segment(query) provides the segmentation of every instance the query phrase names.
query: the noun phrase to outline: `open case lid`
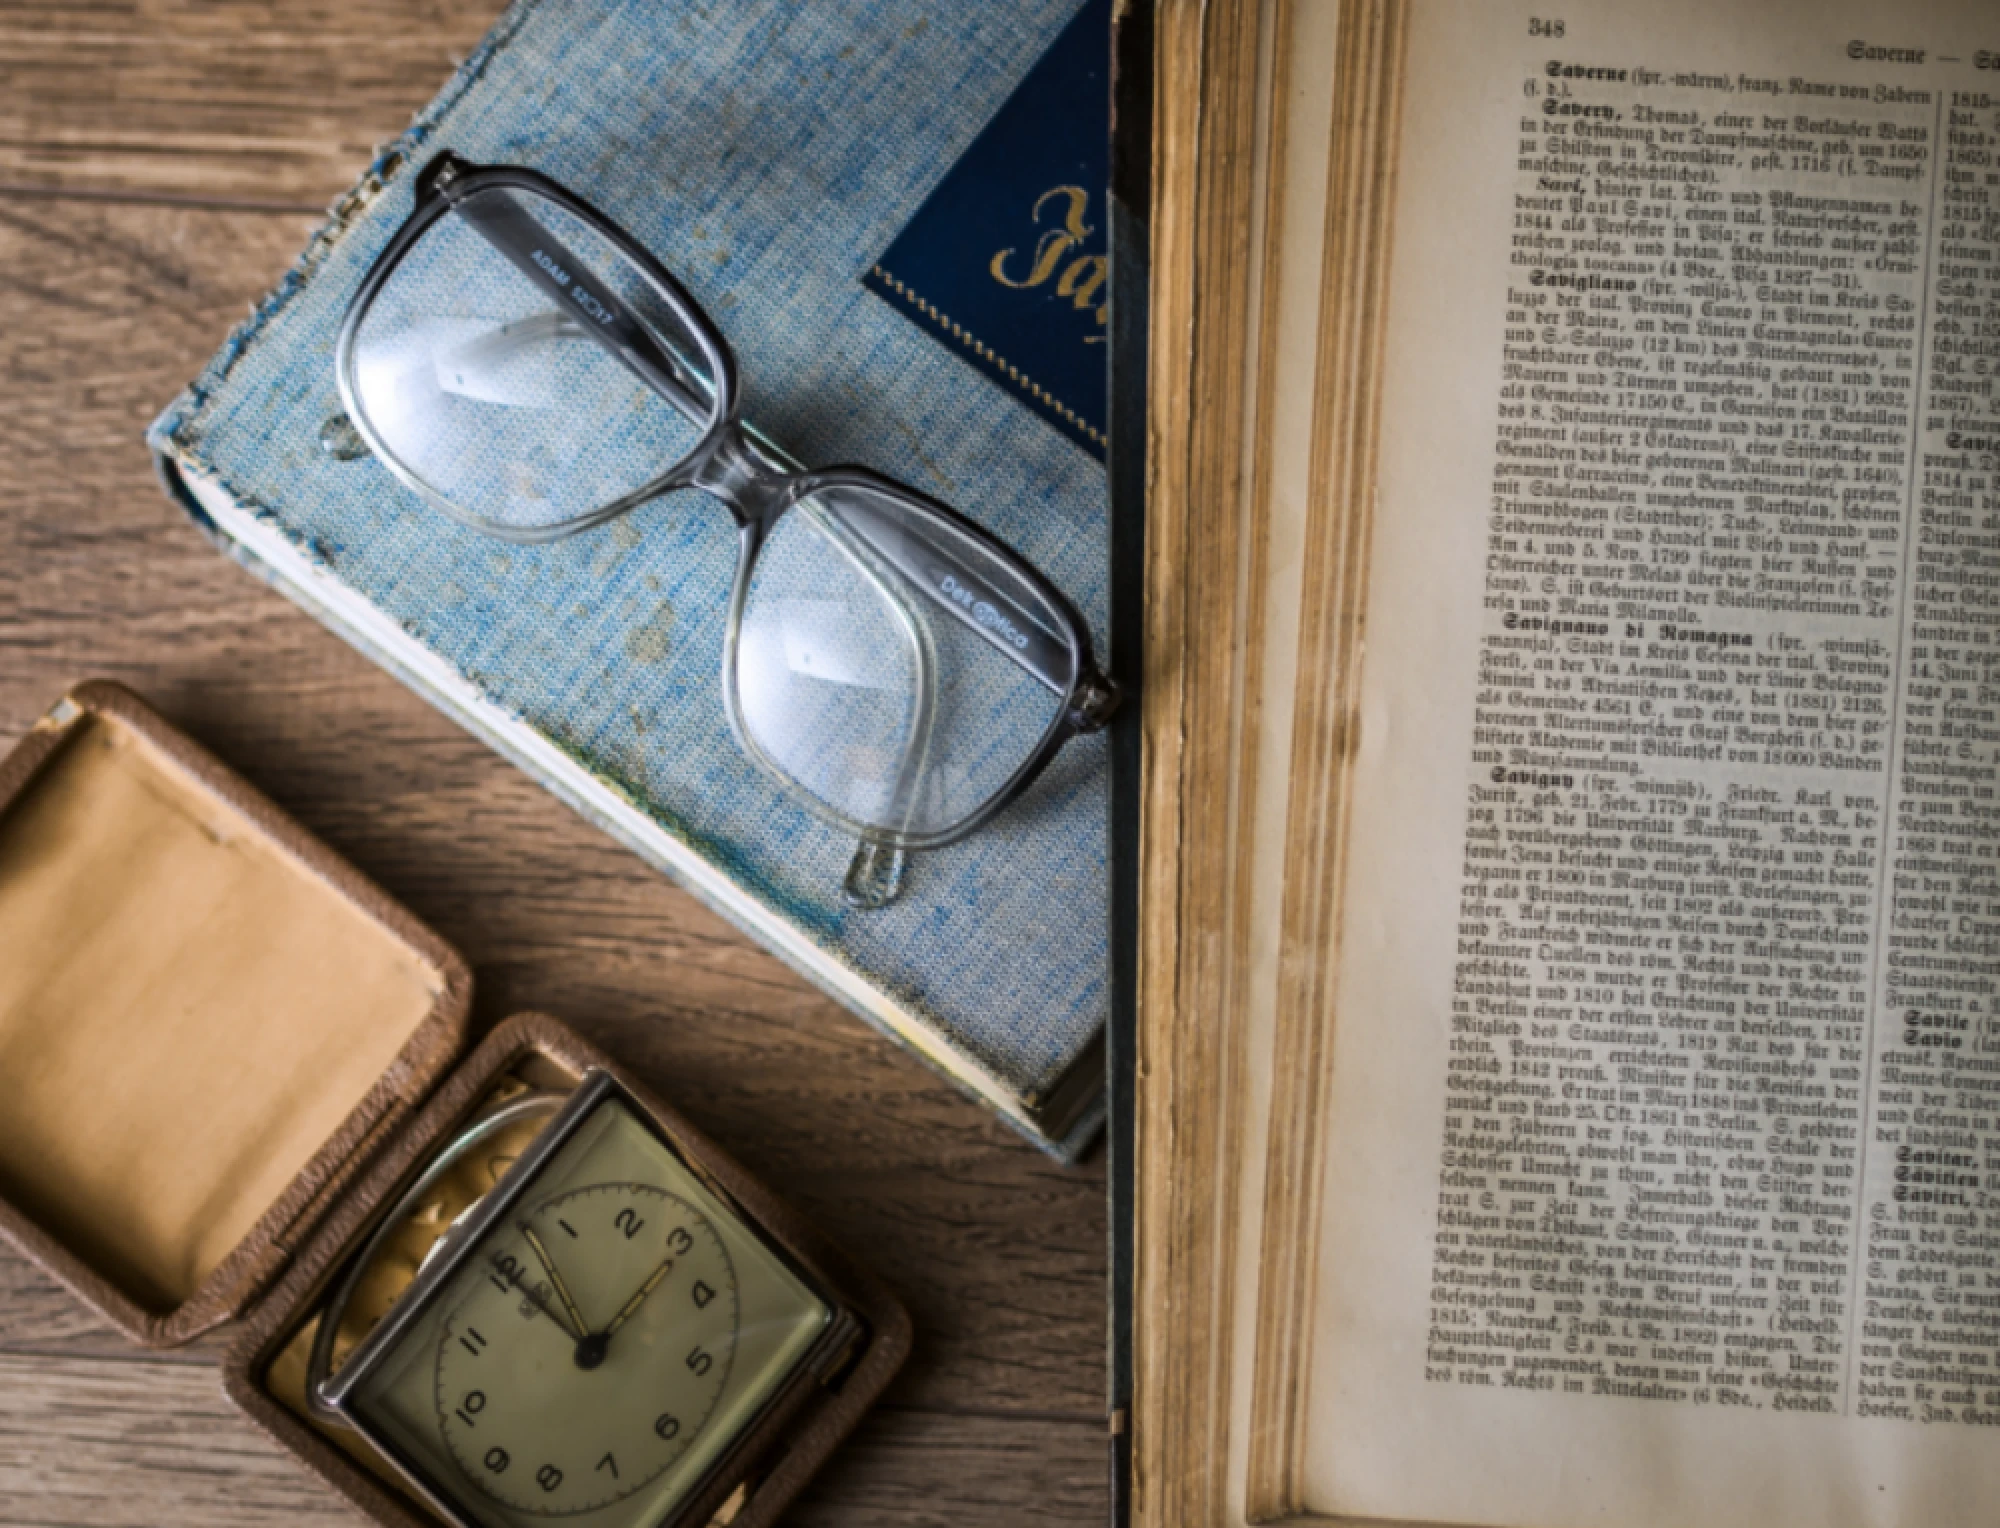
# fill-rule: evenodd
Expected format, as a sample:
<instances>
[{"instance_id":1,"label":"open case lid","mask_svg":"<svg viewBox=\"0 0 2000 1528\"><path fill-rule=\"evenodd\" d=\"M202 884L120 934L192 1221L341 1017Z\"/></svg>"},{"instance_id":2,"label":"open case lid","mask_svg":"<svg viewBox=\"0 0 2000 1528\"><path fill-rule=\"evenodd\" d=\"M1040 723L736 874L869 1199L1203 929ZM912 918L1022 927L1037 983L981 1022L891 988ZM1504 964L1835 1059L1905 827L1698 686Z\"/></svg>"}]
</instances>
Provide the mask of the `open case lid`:
<instances>
[{"instance_id":1,"label":"open case lid","mask_svg":"<svg viewBox=\"0 0 2000 1528\"><path fill-rule=\"evenodd\" d=\"M0 765L0 1231L138 1341L153 1347L183 1343L245 1311L283 1270L330 1205L462 1051L472 986L464 960L435 934L253 788L121 686L97 680L74 688Z\"/></svg>"}]
</instances>

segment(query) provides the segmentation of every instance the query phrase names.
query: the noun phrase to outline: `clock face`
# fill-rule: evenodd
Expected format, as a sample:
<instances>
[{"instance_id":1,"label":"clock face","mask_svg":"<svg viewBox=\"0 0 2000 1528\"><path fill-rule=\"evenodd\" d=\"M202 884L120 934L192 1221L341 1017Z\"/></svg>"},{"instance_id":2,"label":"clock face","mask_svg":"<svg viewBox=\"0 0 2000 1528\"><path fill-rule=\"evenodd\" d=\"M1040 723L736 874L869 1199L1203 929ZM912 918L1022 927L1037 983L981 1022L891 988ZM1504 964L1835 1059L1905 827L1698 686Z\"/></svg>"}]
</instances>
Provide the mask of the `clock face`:
<instances>
[{"instance_id":1,"label":"clock face","mask_svg":"<svg viewBox=\"0 0 2000 1528\"><path fill-rule=\"evenodd\" d=\"M435 1364L435 1410L439 1428L462 1475L500 1503L533 1516L576 1515L616 1502L642 1489L687 1452L709 1421L729 1379L738 1339L738 1292L733 1263L710 1221L685 1200L651 1184L615 1182L587 1185L543 1201L521 1220L518 1236L491 1239L488 1271L443 1323ZM581 1317L573 1322L548 1270L560 1273ZM609 1325L630 1308L622 1326Z\"/></svg>"},{"instance_id":2,"label":"clock face","mask_svg":"<svg viewBox=\"0 0 2000 1528\"><path fill-rule=\"evenodd\" d=\"M504 1528L562 1520L595 1528L649 1528L666 1521L808 1355L834 1314L775 1250L614 1095L593 1107L525 1183L502 1182L494 1213L445 1277L411 1292L421 1301L380 1352L362 1363L345 1408L426 1491L465 1523Z\"/></svg>"}]
</instances>

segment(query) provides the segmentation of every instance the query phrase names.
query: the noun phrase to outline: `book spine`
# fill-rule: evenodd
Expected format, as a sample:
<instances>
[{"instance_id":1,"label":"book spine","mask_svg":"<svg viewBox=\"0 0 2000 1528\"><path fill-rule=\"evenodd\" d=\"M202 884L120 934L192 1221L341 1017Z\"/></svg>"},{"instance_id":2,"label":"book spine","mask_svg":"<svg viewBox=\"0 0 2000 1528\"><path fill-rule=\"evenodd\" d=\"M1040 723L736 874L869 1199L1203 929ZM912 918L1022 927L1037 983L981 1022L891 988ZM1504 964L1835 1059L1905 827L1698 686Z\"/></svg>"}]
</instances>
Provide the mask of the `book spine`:
<instances>
[{"instance_id":1,"label":"book spine","mask_svg":"<svg viewBox=\"0 0 2000 1528\"><path fill-rule=\"evenodd\" d=\"M1109 256L1112 286L1108 413L1111 559L1110 646L1114 669L1136 691L1144 626L1145 502L1154 50L1153 0L1129 0L1113 14ZM1110 1523L1125 1528L1131 1521L1132 1304L1134 1261L1134 1144L1140 871L1141 734L1137 706L1128 706L1124 724L1114 727L1111 742L1111 1000L1107 1026L1109 1233L1107 1408L1110 1421Z\"/></svg>"}]
</instances>

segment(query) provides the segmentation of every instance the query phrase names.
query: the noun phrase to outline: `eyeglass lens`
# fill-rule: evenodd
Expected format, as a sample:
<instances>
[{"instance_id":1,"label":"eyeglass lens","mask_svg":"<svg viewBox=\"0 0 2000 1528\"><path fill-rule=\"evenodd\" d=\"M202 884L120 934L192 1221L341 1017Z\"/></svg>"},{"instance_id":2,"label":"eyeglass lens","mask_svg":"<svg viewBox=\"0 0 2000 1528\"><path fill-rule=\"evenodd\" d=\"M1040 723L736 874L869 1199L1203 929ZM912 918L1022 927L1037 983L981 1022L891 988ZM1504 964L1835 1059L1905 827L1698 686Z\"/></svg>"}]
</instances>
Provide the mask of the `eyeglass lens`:
<instances>
[{"instance_id":1,"label":"eyeglass lens","mask_svg":"<svg viewBox=\"0 0 2000 1528\"><path fill-rule=\"evenodd\" d=\"M373 431L406 470L461 517L502 531L547 531L588 518L674 468L698 447L713 420L715 388L700 358L704 352L644 273L595 228L544 197L509 188L472 193L432 224L380 288L354 334L350 366L354 395Z\"/></svg>"},{"instance_id":2,"label":"eyeglass lens","mask_svg":"<svg viewBox=\"0 0 2000 1528\"><path fill-rule=\"evenodd\" d=\"M842 817L913 836L935 835L958 825L1004 789L1060 719L1078 665L1061 616L1014 569L955 526L902 496L865 485L844 485L810 494L777 521L752 570L731 674L739 719L751 748Z\"/></svg>"}]
</instances>

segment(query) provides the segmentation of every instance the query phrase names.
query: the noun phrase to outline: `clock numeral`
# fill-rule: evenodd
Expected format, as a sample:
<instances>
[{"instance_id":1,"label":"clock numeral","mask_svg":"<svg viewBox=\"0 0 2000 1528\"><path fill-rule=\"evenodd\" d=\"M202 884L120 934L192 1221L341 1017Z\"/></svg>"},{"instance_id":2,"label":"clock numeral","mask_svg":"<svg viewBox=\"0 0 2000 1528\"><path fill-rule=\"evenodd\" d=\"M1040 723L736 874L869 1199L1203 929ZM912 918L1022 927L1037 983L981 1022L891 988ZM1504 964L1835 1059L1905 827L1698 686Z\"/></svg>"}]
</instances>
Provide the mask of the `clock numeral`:
<instances>
[{"instance_id":1,"label":"clock numeral","mask_svg":"<svg viewBox=\"0 0 2000 1528\"><path fill-rule=\"evenodd\" d=\"M460 1336L459 1340L461 1344L471 1355L477 1357L488 1346L487 1339L475 1328L468 1327L465 1333Z\"/></svg>"},{"instance_id":2,"label":"clock numeral","mask_svg":"<svg viewBox=\"0 0 2000 1528\"><path fill-rule=\"evenodd\" d=\"M697 1280L692 1288L692 1297L697 1308L704 1309L716 1296L716 1291L706 1284L705 1281Z\"/></svg>"},{"instance_id":3,"label":"clock numeral","mask_svg":"<svg viewBox=\"0 0 2000 1528\"><path fill-rule=\"evenodd\" d=\"M495 1271L490 1277L495 1286L504 1293L509 1291L518 1281L522 1270L519 1262L510 1255L502 1254L493 1259Z\"/></svg>"},{"instance_id":4,"label":"clock numeral","mask_svg":"<svg viewBox=\"0 0 2000 1528\"><path fill-rule=\"evenodd\" d=\"M693 1248L693 1238L686 1228L677 1226L668 1234L667 1241L668 1248L678 1254L685 1254Z\"/></svg>"},{"instance_id":5,"label":"clock numeral","mask_svg":"<svg viewBox=\"0 0 2000 1528\"><path fill-rule=\"evenodd\" d=\"M474 1390L468 1392L455 1414L468 1428L474 1425L473 1418L485 1409L487 1398L483 1391Z\"/></svg>"},{"instance_id":6,"label":"clock numeral","mask_svg":"<svg viewBox=\"0 0 2000 1528\"><path fill-rule=\"evenodd\" d=\"M676 1437L682 1428L678 1419L670 1413L663 1413L654 1423L654 1430L661 1439L669 1441Z\"/></svg>"},{"instance_id":7,"label":"clock numeral","mask_svg":"<svg viewBox=\"0 0 2000 1528\"><path fill-rule=\"evenodd\" d=\"M562 1484L563 1473L553 1465L545 1465L537 1472L536 1481L546 1493L552 1493Z\"/></svg>"},{"instance_id":8,"label":"clock numeral","mask_svg":"<svg viewBox=\"0 0 2000 1528\"><path fill-rule=\"evenodd\" d=\"M620 1211L614 1220L614 1225L623 1232L627 1240L634 1239L645 1223L630 1207Z\"/></svg>"},{"instance_id":9,"label":"clock numeral","mask_svg":"<svg viewBox=\"0 0 2000 1528\"><path fill-rule=\"evenodd\" d=\"M698 1346L687 1356L687 1366L696 1376L705 1376L713 1367L713 1358Z\"/></svg>"},{"instance_id":10,"label":"clock numeral","mask_svg":"<svg viewBox=\"0 0 2000 1528\"><path fill-rule=\"evenodd\" d=\"M608 1452L598 1463L597 1470L602 1471L609 1467L610 1472L615 1480L619 1479L619 1472L613 1454Z\"/></svg>"},{"instance_id":11,"label":"clock numeral","mask_svg":"<svg viewBox=\"0 0 2000 1528\"><path fill-rule=\"evenodd\" d=\"M504 1473L511 1462L510 1455L502 1448L496 1447L489 1450L484 1457L484 1464L489 1471L496 1474Z\"/></svg>"}]
</instances>

